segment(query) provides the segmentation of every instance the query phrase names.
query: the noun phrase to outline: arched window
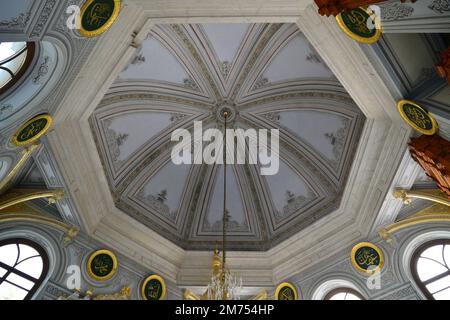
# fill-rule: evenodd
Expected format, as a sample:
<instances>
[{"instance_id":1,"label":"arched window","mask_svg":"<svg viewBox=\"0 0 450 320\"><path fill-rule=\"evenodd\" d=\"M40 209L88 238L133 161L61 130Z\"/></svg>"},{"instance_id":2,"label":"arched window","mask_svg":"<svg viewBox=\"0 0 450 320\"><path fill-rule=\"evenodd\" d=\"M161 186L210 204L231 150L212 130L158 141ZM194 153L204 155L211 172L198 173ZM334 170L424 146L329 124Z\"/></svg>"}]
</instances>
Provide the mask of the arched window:
<instances>
[{"instance_id":1,"label":"arched window","mask_svg":"<svg viewBox=\"0 0 450 320\"><path fill-rule=\"evenodd\" d=\"M0 42L0 94L2 94L16 83L25 72L28 67L31 63L33 59L35 48L34 42Z\"/></svg>"},{"instance_id":2,"label":"arched window","mask_svg":"<svg viewBox=\"0 0 450 320\"><path fill-rule=\"evenodd\" d=\"M325 296L324 300L364 300L364 299L360 293L353 289L349 288L338 288L331 291Z\"/></svg>"},{"instance_id":3,"label":"arched window","mask_svg":"<svg viewBox=\"0 0 450 320\"><path fill-rule=\"evenodd\" d=\"M443 300L450 300L450 240L436 240L424 244L416 250L411 261L411 268L413 277L417 284L428 299Z\"/></svg>"},{"instance_id":4,"label":"arched window","mask_svg":"<svg viewBox=\"0 0 450 320\"><path fill-rule=\"evenodd\" d=\"M42 247L31 241L23 239L9 239L0 242L0 300L17 300L30 299L42 283L48 271L48 258L46 253Z\"/></svg>"}]
</instances>

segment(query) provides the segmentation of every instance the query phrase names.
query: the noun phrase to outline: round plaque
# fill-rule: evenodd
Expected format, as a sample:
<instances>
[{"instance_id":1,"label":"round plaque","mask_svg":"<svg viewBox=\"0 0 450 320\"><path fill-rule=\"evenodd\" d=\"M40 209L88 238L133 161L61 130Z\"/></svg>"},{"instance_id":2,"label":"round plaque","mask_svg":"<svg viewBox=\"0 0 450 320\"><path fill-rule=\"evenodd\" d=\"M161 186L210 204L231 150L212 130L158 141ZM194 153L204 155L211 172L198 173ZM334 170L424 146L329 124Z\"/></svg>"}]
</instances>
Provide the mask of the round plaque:
<instances>
[{"instance_id":1,"label":"round plaque","mask_svg":"<svg viewBox=\"0 0 450 320\"><path fill-rule=\"evenodd\" d=\"M368 242L363 242L354 246L351 252L351 259L352 263L356 269L364 273L372 274L376 271L381 269L384 264L384 257L383 253L380 248L373 244Z\"/></svg>"},{"instance_id":2,"label":"round plaque","mask_svg":"<svg viewBox=\"0 0 450 320\"><path fill-rule=\"evenodd\" d=\"M298 296L296 288L290 283L286 282L284 282L279 285L276 289L275 296L275 300L297 300Z\"/></svg>"},{"instance_id":3,"label":"round plaque","mask_svg":"<svg viewBox=\"0 0 450 320\"><path fill-rule=\"evenodd\" d=\"M374 14L370 10L360 7L346 12L342 12L336 16L337 23L344 32L350 37L355 40L359 42L370 44L375 43L380 37L382 33L381 27L378 21L378 19L374 19Z\"/></svg>"},{"instance_id":4,"label":"round plaque","mask_svg":"<svg viewBox=\"0 0 450 320\"><path fill-rule=\"evenodd\" d=\"M121 0L87 0L83 5L81 9L81 22L80 35L87 37L94 37L99 35L106 31L114 22L118 16L120 11L121 5Z\"/></svg>"},{"instance_id":5,"label":"round plaque","mask_svg":"<svg viewBox=\"0 0 450 320\"><path fill-rule=\"evenodd\" d=\"M400 100L397 106L399 112L404 120L412 127L416 130L423 134L428 135L434 135L438 130L438 125L434 117L424 108L412 101L408 100Z\"/></svg>"},{"instance_id":6,"label":"round plaque","mask_svg":"<svg viewBox=\"0 0 450 320\"><path fill-rule=\"evenodd\" d=\"M52 117L47 114L43 114L32 118L20 127L17 131L12 138L12 143L17 146L24 146L30 144L38 139L47 132L50 127L52 123Z\"/></svg>"},{"instance_id":7,"label":"round plaque","mask_svg":"<svg viewBox=\"0 0 450 320\"><path fill-rule=\"evenodd\" d=\"M141 288L141 294L143 299L146 300L162 300L165 298L166 292L166 286L164 281L163 278L157 275L152 275L148 277L144 280L144 281Z\"/></svg>"},{"instance_id":8,"label":"round plaque","mask_svg":"<svg viewBox=\"0 0 450 320\"><path fill-rule=\"evenodd\" d=\"M87 270L90 277L95 280L100 281L105 281L111 278L115 274L118 265L117 260L113 252L106 250L98 250L91 254L88 260L87 266Z\"/></svg>"}]
</instances>

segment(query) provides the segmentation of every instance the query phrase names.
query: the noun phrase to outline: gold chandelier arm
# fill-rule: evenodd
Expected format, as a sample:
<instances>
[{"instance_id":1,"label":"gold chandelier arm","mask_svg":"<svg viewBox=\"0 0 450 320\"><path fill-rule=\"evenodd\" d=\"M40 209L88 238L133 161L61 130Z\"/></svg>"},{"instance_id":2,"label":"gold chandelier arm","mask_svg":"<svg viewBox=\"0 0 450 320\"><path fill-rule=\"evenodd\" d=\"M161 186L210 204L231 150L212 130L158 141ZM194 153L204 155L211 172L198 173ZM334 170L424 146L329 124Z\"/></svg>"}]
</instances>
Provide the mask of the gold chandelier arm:
<instances>
[{"instance_id":1,"label":"gold chandelier arm","mask_svg":"<svg viewBox=\"0 0 450 320\"><path fill-rule=\"evenodd\" d=\"M55 203L59 200L64 196L64 189L46 190L36 190L18 189L14 189L6 194L0 197L0 210L2 210L15 205L32 200L43 198L47 198L50 203Z\"/></svg>"},{"instance_id":2,"label":"gold chandelier arm","mask_svg":"<svg viewBox=\"0 0 450 320\"><path fill-rule=\"evenodd\" d=\"M78 233L79 229L76 227L68 225L60 221L53 218L42 215L31 214L25 213L0 213L0 223L13 222L34 222L46 225L57 229L65 233L63 240L63 244L66 245L70 243Z\"/></svg>"},{"instance_id":3,"label":"gold chandelier arm","mask_svg":"<svg viewBox=\"0 0 450 320\"><path fill-rule=\"evenodd\" d=\"M438 222L450 222L450 207L439 203L437 203L403 220L394 223L386 227L379 230L379 234L386 242L391 243L393 242L392 234L400 230L413 226L425 223Z\"/></svg>"},{"instance_id":4,"label":"gold chandelier arm","mask_svg":"<svg viewBox=\"0 0 450 320\"><path fill-rule=\"evenodd\" d=\"M11 182L24 165L29 158L32 154L38 147L40 143L36 143L26 147L22 150L20 152L21 157L19 161L17 162L13 168L8 174L1 182L0 180L0 194L4 192L8 187Z\"/></svg>"},{"instance_id":5,"label":"gold chandelier arm","mask_svg":"<svg viewBox=\"0 0 450 320\"><path fill-rule=\"evenodd\" d=\"M398 199L402 200L404 204L410 204L413 198L422 199L434 202L448 206L450 206L450 199L442 192L438 189L411 190L407 190L399 188L393 192L393 196Z\"/></svg>"}]
</instances>

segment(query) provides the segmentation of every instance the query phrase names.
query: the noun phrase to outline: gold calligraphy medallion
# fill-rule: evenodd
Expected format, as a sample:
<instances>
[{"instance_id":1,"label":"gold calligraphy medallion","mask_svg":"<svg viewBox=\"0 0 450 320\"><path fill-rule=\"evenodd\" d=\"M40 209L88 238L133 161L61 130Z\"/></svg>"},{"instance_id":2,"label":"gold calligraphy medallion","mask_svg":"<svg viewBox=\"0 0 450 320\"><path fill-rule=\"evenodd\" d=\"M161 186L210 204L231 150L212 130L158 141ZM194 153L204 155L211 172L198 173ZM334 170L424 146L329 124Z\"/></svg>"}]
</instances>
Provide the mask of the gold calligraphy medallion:
<instances>
[{"instance_id":1,"label":"gold calligraphy medallion","mask_svg":"<svg viewBox=\"0 0 450 320\"><path fill-rule=\"evenodd\" d=\"M336 20L339 26L344 32L347 35L351 38L359 42L370 44L375 43L380 38L382 34L382 30L381 25L379 19L371 10L361 7L346 12L342 12L336 16Z\"/></svg>"},{"instance_id":2,"label":"gold calligraphy medallion","mask_svg":"<svg viewBox=\"0 0 450 320\"><path fill-rule=\"evenodd\" d=\"M409 100L400 100L397 105L398 110L403 119L412 127L417 131L423 134L428 135L434 135L438 130L438 125L435 119L426 109L414 102Z\"/></svg>"},{"instance_id":3,"label":"gold calligraphy medallion","mask_svg":"<svg viewBox=\"0 0 450 320\"><path fill-rule=\"evenodd\" d=\"M116 272L118 265L117 259L113 252L106 250L98 250L91 254L88 260L87 265L87 271L90 277L95 280L100 281L105 281L110 279Z\"/></svg>"},{"instance_id":4,"label":"gold calligraphy medallion","mask_svg":"<svg viewBox=\"0 0 450 320\"><path fill-rule=\"evenodd\" d=\"M152 275L148 277L147 277L142 284L141 289L141 295L144 300L164 300L166 295L166 286L164 281L162 277L157 275Z\"/></svg>"},{"instance_id":5,"label":"gold calligraphy medallion","mask_svg":"<svg viewBox=\"0 0 450 320\"><path fill-rule=\"evenodd\" d=\"M51 125L53 121L51 116L47 114L41 114L31 119L22 125L13 136L11 142L16 146L24 146L28 145L32 143L38 139L47 132Z\"/></svg>"},{"instance_id":6,"label":"gold calligraphy medallion","mask_svg":"<svg viewBox=\"0 0 450 320\"><path fill-rule=\"evenodd\" d=\"M80 15L81 17L81 27L79 31L82 36L87 37L94 37L98 36L108 30L115 21L120 13L121 5L121 0L86 0L82 6Z\"/></svg>"},{"instance_id":7,"label":"gold calligraphy medallion","mask_svg":"<svg viewBox=\"0 0 450 320\"><path fill-rule=\"evenodd\" d=\"M274 296L275 300L297 300L298 296L296 288L290 283L286 282L279 284L276 289L275 294Z\"/></svg>"},{"instance_id":8,"label":"gold calligraphy medallion","mask_svg":"<svg viewBox=\"0 0 450 320\"><path fill-rule=\"evenodd\" d=\"M356 245L352 248L351 255L351 261L353 265L357 270L366 274L372 274L379 269L380 271L384 264L384 257L383 253L379 247L369 242L361 242Z\"/></svg>"}]
</instances>

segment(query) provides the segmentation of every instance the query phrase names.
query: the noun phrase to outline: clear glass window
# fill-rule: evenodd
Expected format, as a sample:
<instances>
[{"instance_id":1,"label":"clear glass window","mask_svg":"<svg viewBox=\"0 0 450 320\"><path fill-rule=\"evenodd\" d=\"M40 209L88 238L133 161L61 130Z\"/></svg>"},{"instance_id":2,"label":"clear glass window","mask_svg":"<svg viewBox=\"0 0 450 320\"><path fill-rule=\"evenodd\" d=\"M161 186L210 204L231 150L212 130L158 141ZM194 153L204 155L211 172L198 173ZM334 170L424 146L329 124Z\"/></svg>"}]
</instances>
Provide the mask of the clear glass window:
<instances>
[{"instance_id":1,"label":"clear glass window","mask_svg":"<svg viewBox=\"0 0 450 320\"><path fill-rule=\"evenodd\" d=\"M1 93L14 84L21 76L25 70L31 62L32 57L34 53L34 44L25 42L0 42L0 93Z\"/></svg>"},{"instance_id":2,"label":"clear glass window","mask_svg":"<svg viewBox=\"0 0 450 320\"><path fill-rule=\"evenodd\" d=\"M0 300L21 300L31 298L35 291L41 284L48 270L48 259L44 250L39 246L33 242L21 239L14 239L0 242Z\"/></svg>"},{"instance_id":3,"label":"clear glass window","mask_svg":"<svg viewBox=\"0 0 450 320\"><path fill-rule=\"evenodd\" d=\"M433 241L424 245L417 250L412 261L412 269L413 275L417 283L424 293L429 299L442 300L450 300L450 240L440 240L438 241Z\"/></svg>"}]
</instances>

